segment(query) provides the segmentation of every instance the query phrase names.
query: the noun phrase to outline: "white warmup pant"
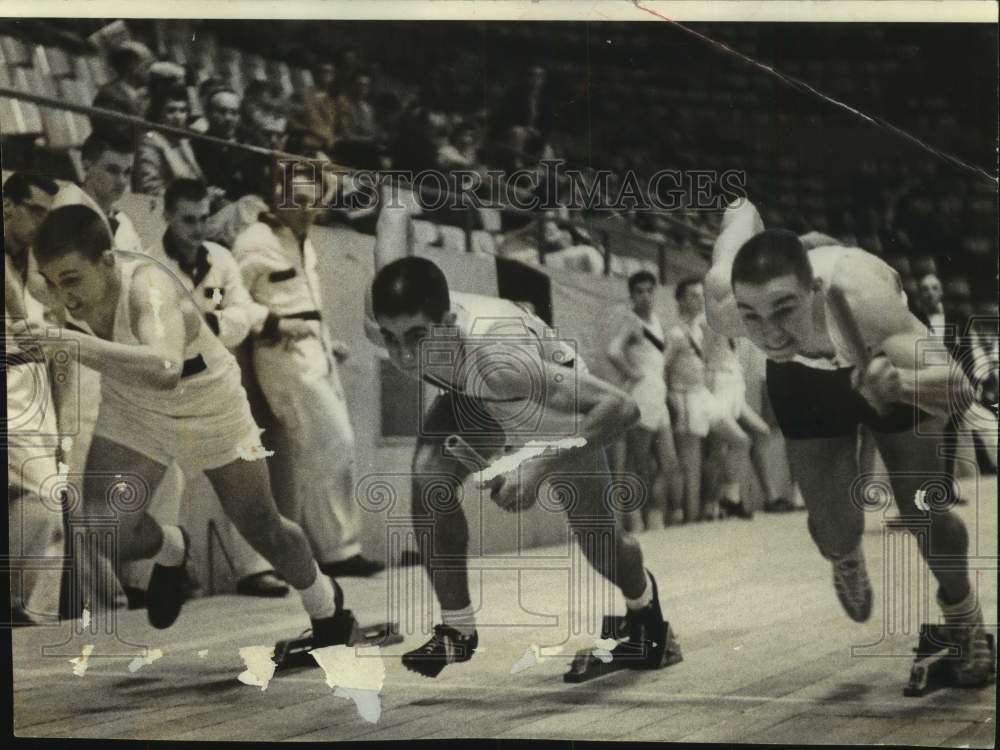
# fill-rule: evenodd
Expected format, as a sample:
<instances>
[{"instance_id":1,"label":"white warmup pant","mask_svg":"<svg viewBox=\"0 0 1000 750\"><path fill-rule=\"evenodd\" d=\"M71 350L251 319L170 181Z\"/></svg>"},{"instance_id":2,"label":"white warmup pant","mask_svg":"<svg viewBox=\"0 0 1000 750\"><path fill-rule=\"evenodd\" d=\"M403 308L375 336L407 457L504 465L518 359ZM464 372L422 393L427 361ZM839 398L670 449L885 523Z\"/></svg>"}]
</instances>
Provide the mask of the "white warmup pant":
<instances>
[{"instance_id":1,"label":"white warmup pant","mask_svg":"<svg viewBox=\"0 0 1000 750\"><path fill-rule=\"evenodd\" d=\"M354 435L350 422L346 400L335 362L317 337L308 337L294 342L284 341L271 345L255 342L253 360L257 380L270 408L285 430L291 447L290 465L292 473L295 513L291 518L303 527L317 561L322 564L344 560L360 553L360 512L354 498L353 474L354 466Z\"/></svg>"},{"instance_id":2,"label":"white warmup pant","mask_svg":"<svg viewBox=\"0 0 1000 750\"><path fill-rule=\"evenodd\" d=\"M9 545L12 605L24 611L40 622L58 618L62 560L64 556L64 536L62 514L61 482L57 456L59 441L55 406L52 399L47 365L43 362L17 364L6 368L7 408L8 498Z\"/></svg>"}]
</instances>

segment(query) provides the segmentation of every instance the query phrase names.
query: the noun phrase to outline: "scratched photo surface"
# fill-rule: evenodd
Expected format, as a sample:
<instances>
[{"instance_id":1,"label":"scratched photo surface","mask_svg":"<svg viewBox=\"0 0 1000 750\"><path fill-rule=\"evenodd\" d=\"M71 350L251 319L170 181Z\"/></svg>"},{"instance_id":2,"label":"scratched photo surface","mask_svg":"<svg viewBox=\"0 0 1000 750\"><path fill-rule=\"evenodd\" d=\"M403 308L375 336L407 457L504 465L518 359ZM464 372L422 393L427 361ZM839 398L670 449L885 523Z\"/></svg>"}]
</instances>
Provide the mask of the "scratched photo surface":
<instances>
[{"instance_id":1,"label":"scratched photo surface","mask_svg":"<svg viewBox=\"0 0 1000 750\"><path fill-rule=\"evenodd\" d=\"M195 741L580 740L993 747L996 740L998 272L998 8L992 3L865 4L854 17L839 4L561 3L336 3L283 19L276 5L186 19L170 6L72 18L0 3L0 135L3 187L9 551L5 557L13 737Z\"/></svg>"}]
</instances>

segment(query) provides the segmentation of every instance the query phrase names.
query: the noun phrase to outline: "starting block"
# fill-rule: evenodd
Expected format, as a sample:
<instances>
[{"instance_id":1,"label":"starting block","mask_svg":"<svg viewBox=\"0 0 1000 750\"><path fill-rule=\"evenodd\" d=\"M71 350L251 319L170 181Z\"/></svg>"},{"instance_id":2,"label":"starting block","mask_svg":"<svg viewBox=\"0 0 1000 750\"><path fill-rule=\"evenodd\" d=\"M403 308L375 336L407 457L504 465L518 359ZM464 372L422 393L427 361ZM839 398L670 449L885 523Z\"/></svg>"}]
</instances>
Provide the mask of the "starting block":
<instances>
[{"instance_id":1,"label":"starting block","mask_svg":"<svg viewBox=\"0 0 1000 750\"><path fill-rule=\"evenodd\" d=\"M597 655L593 647L578 651L563 679L566 683L579 683L602 677L624 669L646 669L644 655L638 652L634 646L626 641L628 636L626 617L618 615L603 617L601 639L619 640L619 645L610 650L610 659L607 654ZM665 621L666 645L660 664L652 668L659 669L681 662L683 658L679 644L669 623Z\"/></svg>"},{"instance_id":2,"label":"starting block","mask_svg":"<svg viewBox=\"0 0 1000 750\"><path fill-rule=\"evenodd\" d=\"M911 669L909 680L903 691L903 695L909 697L919 697L938 689L955 686L950 660L958 656L958 647L952 643L944 630L938 624L921 624L918 644L914 649L915 659ZM995 679L996 649L994 636L988 632L986 635L989 645L993 667L991 682Z\"/></svg>"},{"instance_id":3,"label":"starting block","mask_svg":"<svg viewBox=\"0 0 1000 750\"><path fill-rule=\"evenodd\" d=\"M310 654L312 649L311 630L306 630L297 638L281 640L276 643L272 660L276 663L276 670L318 666ZM398 624L394 622L376 623L362 626L355 620L351 637L346 646L387 646L402 642L405 638L399 633Z\"/></svg>"}]
</instances>

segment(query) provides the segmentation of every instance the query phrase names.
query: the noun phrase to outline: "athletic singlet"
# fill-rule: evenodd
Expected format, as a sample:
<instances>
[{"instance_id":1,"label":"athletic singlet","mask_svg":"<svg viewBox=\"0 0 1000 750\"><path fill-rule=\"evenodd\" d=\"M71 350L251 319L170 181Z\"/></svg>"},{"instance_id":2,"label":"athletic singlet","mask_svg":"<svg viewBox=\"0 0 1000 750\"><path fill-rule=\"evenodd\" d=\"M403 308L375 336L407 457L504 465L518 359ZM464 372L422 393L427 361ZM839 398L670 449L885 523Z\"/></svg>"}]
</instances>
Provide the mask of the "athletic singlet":
<instances>
[{"instance_id":1,"label":"athletic singlet","mask_svg":"<svg viewBox=\"0 0 1000 750\"><path fill-rule=\"evenodd\" d=\"M689 325L683 322L673 328L670 335L679 347L669 366L669 386L671 390L684 391L704 387L706 383L706 374L704 346L706 325L703 316L699 315Z\"/></svg>"},{"instance_id":2,"label":"athletic singlet","mask_svg":"<svg viewBox=\"0 0 1000 750\"><path fill-rule=\"evenodd\" d=\"M863 268L863 273L852 274L853 291L857 296L856 306L872 305L884 309L885 304L900 304L905 308L907 304L907 298L896 271L878 257L859 248L850 248L839 246L826 246L809 250L809 257L814 276L824 282L825 288L829 288L841 264L850 264L853 272ZM839 324L828 300L823 307L827 337L831 344L831 354L821 355L796 355L792 360L815 369L833 370L855 365L853 350ZM879 314L879 310L858 310L854 311L862 337L870 351L882 342L886 332L876 330L873 321L885 320L885 316Z\"/></svg>"},{"instance_id":3,"label":"athletic singlet","mask_svg":"<svg viewBox=\"0 0 1000 750\"><path fill-rule=\"evenodd\" d=\"M508 432L523 435L526 439L558 436L562 437L575 434L580 416L545 408L540 361L574 369L577 373L588 373L586 365L570 342L561 338L541 319L509 300L481 295L451 292L451 309L456 315L456 327L463 341L461 360L452 367L456 377L446 379L425 372L425 381L442 390L464 395L480 401L488 411ZM482 379L481 367L463 365L477 361L475 354L479 347L489 347L496 355L496 366L517 368L539 399L512 397L492 392ZM377 324L369 319L366 328L370 341L381 349L384 345L377 333ZM424 357L433 358L434 344L432 339L422 347ZM497 346L498 340L508 340L512 346Z\"/></svg>"},{"instance_id":4,"label":"athletic singlet","mask_svg":"<svg viewBox=\"0 0 1000 750\"><path fill-rule=\"evenodd\" d=\"M235 359L207 326L195 307L188 310L183 310L185 326L190 339L190 328L195 325L195 335L184 346L182 376L177 388L167 391L141 384L116 379L112 373L104 374L101 380L102 391L108 392L144 411L175 418L201 417L227 407L226 397L233 383L240 385L240 376ZM132 289L136 272L143 266L156 266L147 258L132 258L132 254L119 251L116 255L120 270L121 288L115 312L111 341L128 345L143 345L134 333L131 306ZM75 320L66 313L71 326L95 336L86 322Z\"/></svg>"},{"instance_id":5,"label":"athletic singlet","mask_svg":"<svg viewBox=\"0 0 1000 750\"><path fill-rule=\"evenodd\" d=\"M654 315L648 322L632 312L633 317L641 325L642 337L637 341L633 342L629 349L629 354L637 370L643 373L643 379L655 378L659 380L663 380L663 375L665 343L662 325L658 317Z\"/></svg>"}]
</instances>

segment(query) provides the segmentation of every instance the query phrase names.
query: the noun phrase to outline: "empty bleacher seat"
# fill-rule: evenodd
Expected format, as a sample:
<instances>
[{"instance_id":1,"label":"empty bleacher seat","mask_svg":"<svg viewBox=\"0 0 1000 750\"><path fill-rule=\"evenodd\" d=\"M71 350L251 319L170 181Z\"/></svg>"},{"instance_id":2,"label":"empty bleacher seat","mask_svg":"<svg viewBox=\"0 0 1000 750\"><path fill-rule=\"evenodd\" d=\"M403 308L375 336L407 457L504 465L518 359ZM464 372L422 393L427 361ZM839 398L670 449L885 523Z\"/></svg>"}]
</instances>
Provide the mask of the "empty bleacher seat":
<instances>
[{"instance_id":1,"label":"empty bleacher seat","mask_svg":"<svg viewBox=\"0 0 1000 750\"><path fill-rule=\"evenodd\" d=\"M50 148L59 150L77 148L82 145L91 131L90 121L86 116L64 110L42 109L46 140ZM64 100L78 104L90 105L92 99L89 89L84 82L72 79L62 79L57 82L59 96Z\"/></svg>"},{"instance_id":2,"label":"empty bleacher seat","mask_svg":"<svg viewBox=\"0 0 1000 750\"><path fill-rule=\"evenodd\" d=\"M33 135L40 135L43 131L41 116L38 107L30 103L4 97L0 97L0 135L7 137ZM9 88L16 88L15 84L11 77L9 69L5 66L0 66L0 85Z\"/></svg>"},{"instance_id":3,"label":"empty bleacher seat","mask_svg":"<svg viewBox=\"0 0 1000 750\"><path fill-rule=\"evenodd\" d=\"M18 38L4 36L0 38L0 55L7 66L26 66L31 65L31 54L29 48Z\"/></svg>"},{"instance_id":4,"label":"empty bleacher seat","mask_svg":"<svg viewBox=\"0 0 1000 750\"><path fill-rule=\"evenodd\" d=\"M34 50L33 59L33 67L52 78L61 78L74 75L74 68L69 54L64 50L57 47L46 47L42 45L37 45Z\"/></svg>"}]
</instances>

